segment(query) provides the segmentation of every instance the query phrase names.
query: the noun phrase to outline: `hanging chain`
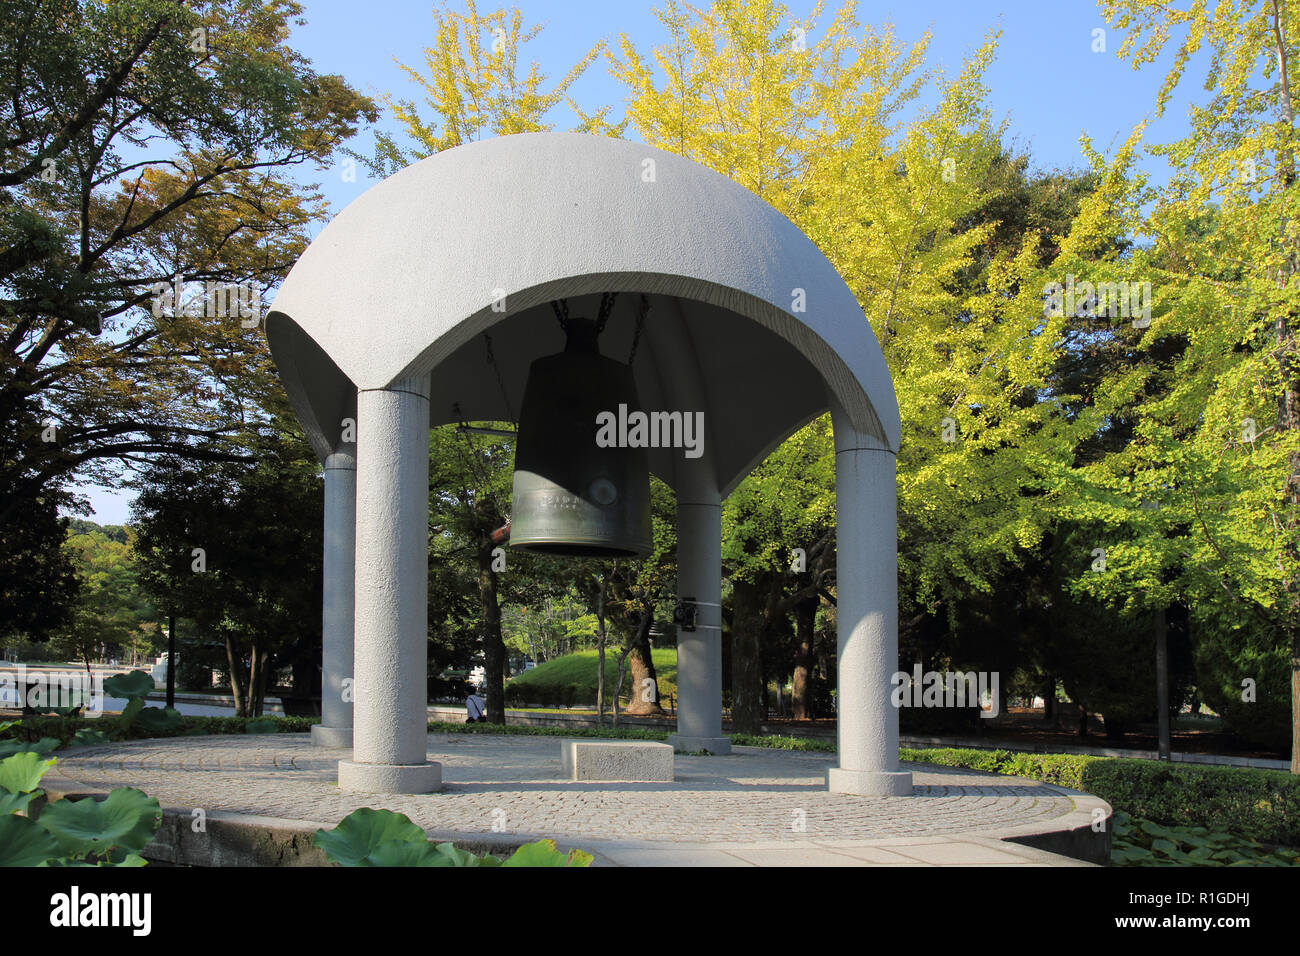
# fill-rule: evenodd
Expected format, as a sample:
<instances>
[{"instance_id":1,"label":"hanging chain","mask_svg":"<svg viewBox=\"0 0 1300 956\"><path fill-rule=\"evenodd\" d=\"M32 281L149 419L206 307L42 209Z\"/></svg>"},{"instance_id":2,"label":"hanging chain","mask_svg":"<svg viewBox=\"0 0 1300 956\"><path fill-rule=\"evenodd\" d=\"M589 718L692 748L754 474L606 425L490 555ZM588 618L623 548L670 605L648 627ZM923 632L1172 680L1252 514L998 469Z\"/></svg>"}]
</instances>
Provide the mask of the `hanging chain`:
<instances>
[{"instance_id":1,"label":"hanging chain","mask_svg":"<svg viewBox=\"0 0 1300 956\"><path fill-rule=\"evenodd\" d=\"M603 293L596 323L596 334L600 335L604 330L617 298L617 293ZM551 300L550 304L557 320L563 331L567 334L569 329L570 315L567 299Z\"/></svg>"},{"instance_id":2,"label":"hanging chain","mask_svg":"<svg viewBox=\"0 0 1300 956\"><path fill-rule=\"evenodd\" d=\"M631 366L634 362L646 319L650 310L650 305L648 297L643 293L640 297L640 309L635 329L627 364Z\"/></svg>"},{"instance_id":3,"label":"hanging chain","mask_svg":"<svg viewBox=\"0 0 1300 956\"><path fill-rule=\"evenodd\" d=\"M495 357L491 337L485 331L484 336L486 351L486 360L493 370L501 393L509 421L515 421L512 407L500 368Z\"/></svg>"},{"instance_id":4,"label":"hanging chain","mask_svg":"<svg viewBox=\"0 0 1300 956\"><path fill-rule=\"evenodd\" d=\"M596 332L598 336L603 332L611 313L617 297L617 293L603 293L597 321Z\"/></svg>"},{"instance_id":5,"label":"hanging chain","mask_svg":"<svg viewBox=\"0 0 1300 956\"><path fill-rule=\"evenodd\" d=\"M569 312L567 300L564 299L560 300L552 300L550 304L555 314L556 318L562 329L567 335L569 319Z\"/></svg>"}]
</instances>

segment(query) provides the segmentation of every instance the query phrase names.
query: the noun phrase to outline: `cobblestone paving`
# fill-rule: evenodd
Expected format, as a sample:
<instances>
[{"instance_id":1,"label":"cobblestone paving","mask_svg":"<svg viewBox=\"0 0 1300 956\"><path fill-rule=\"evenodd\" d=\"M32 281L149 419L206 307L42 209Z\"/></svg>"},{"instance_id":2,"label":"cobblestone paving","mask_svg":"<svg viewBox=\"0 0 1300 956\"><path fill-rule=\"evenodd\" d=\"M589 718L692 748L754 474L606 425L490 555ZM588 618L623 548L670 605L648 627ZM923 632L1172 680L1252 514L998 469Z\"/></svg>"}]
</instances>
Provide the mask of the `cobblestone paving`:
<instances>
[{"instance_id":1,"label":"cobblestone paving","mask_svg":"<svg viewBox=\"0 0 1300 956\"><path fill-rule=\"evenodd\" d=\"M404 813L429 831L489 831L609 840L669 843L843 842L1007 830L1028 825L1044 826L1075 809L1070 795L1035 782L964 770L914 765L914 798L860 797L828 793L824 773L834 762L829 755L741 747L727 757L676 755L674 783L573 783L562 780L559 739L473 735L429 735L429 758L442 764L444 790L438 794L390 796L341 793L336 786L337 762L349 752L311 747L308 735L188 737L85 748L60 756L57 772L89 790L133 785L171 808L216 810L333 824L359 806L383 807Z\"/></svg>"}]
</instances>

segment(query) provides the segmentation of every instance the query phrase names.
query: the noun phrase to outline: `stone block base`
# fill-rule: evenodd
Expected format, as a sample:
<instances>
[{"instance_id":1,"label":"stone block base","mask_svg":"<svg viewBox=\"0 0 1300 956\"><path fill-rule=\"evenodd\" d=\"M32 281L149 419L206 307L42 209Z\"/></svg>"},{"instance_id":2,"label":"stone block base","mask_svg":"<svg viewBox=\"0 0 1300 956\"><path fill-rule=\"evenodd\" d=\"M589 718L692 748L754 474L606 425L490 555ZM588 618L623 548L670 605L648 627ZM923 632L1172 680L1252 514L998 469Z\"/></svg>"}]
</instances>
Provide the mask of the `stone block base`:
<instances>
[{"instance_id":1,"label":"stone block base","mask_svg":"<svg viewBox=\"0 0 1300 956\"><path fill-rule=\"evenodd\" d=\"M668 737L668 743L675 751L690 753L704 751L714 755L726 755L732 753L732 745L729 737L702 737L673 734Z\"/></svg>"},{"instance_id":2,"label":"stone block base","mask_svg":"<svg viewBox=\"0 0 1300 956\"><path fill-rule=\"evenodd\" d=\"M575 740L560 742L565 779L573 781L638 781L671 782L674 778L674 755L672 746L656 742L638 741Z\"/></svg>"},{"instance_id":3,"label":"stone block base","mask_svg":"<svg viewBox=\"0 0 1300 956\"><path fill-rule=\"evenodd\" d=\"M353 727L327 727L323 725L312 725L311 730L311 742L314 746L326 748L338 748L351 749L353 745Z\"/></svg>"},{"instance_id":4,"label":"stone block base","mask_svg":"<svg viewBox=\"0 0 1300 956\"><path fill-rule=\"evenodd\" d=\"M441 790L441 764L434 762L410 765L367 764L342 759L339 763L339 786L341 791L367 793L418 794L435 792Z\"/></svg>"},{"instance_id":5,"label":"stone block base","mask_svg":"<svg viewBox=\"0 0 1300 956\"><path fill-rule=\"evenodd\" d=\"M829 792L859 795L884 796L911 796L913 792L911 772L856 771L839 768L832 768L827 771L827 784Z\"/></svg>"}]
</instances>

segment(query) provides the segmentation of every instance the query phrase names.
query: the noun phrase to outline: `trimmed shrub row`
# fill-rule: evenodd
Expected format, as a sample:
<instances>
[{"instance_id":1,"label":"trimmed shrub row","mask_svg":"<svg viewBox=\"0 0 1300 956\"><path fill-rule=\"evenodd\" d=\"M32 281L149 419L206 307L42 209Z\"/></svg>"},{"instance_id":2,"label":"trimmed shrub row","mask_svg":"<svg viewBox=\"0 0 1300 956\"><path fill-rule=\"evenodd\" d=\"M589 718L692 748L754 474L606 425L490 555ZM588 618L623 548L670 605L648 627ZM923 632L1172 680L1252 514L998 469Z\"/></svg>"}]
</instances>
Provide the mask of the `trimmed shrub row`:
<instances>
[{"instance_id":1,"label":"trimmed shrub row","mask_svg":"<svg viewBox=\"0 0 1300 956\"><path fill-rule=\"evenodd\" d=\"M540 707L569 708L576 706L578 695L578 688L572 684L558 687L535 687L512 682L505 685L504 698L507 707L516 708L523 708L531 705Z\"/></svg>"},{"instance_id":2,"label":"trimmed shrub row","mask_svg":"<svg viewBox=\"0 0 1300 956\"><path fill-rule=\"evenodd\" d=\"M260 717L193 716L182 715L182 723L176 730L144 731L133 727L132 739L218 734L245 734L248 723L274 721L276 732L287 733L308 733L312 725L320 722L320 718L290 717L267 715ZM30 742L46 737L58 738L65 746L74 740L76 732L81 729L96 730L116 738L119 727L116 716L106 716L98 718L41 715L22 718L21 723L10 729L9 735ZM258 728L269 724L254 724L254 731L258 733Z\"/></svg>"},{"instance_id":3,"label":"trimmed shrub row","mask_svg":"<svg viewBox=\"0 0 1300 956\"><path fill-rule=\"evenodd\" d=\"M1034 779L1074 789L1086 790L1084 783L1085 769L1094 763L1112 758L1087 755L1022 753L1003 750L988 750L953 748L920 749L900 748L900 759L954 767L960 767Z\"/></svg>"},{"instance_id":4,"label":"trimmed shrub row","mask_svg":"<svg viewBox=\"0 0 1300 956\"><path fill-rule=\"evenodd\" d=\"M1033 754L967 749L902 749L899 756L903 760L988 771L1034 779L1088 792L1110 803L1115 810L1168 826L1197 826L1231 833L1264 843L1300 846L1300 777L1280 770L1170 763L1132 758L1116 758L1086 755Z\"/></svg>"},{"instance_id":5,"label":"trimmed shrub row","mask_svg":"<svg viewBox=\"0 0 1300 956\"><path fill-rule=\"evenodd\" d=\"M515 736L539 736L573 738L578 737L609 739L629 739L665 741L669 732L662 730L635 728L575 728L517 725L497 725L489 723L457 723L429 722L428 729L434 732L476 734L480 733Z\"/></svg>"},{"instance_id":6,"label":"trimmed shrub row","mask_svg":"<svg viewBox=\"0 0 1300 956\"><path fill-rule=\"evenodd\" d=\"M1260 842L1300 846L1300 776L1279 770L1165 763L1131 758L1113 758L1099 761L1087 769L1083 788L1132 815L1168 825L1193 825L1235 833Z\"/></svg>"},{"instance_id":7,"label":"trimmed shrub row","mask_svg":"<svg viewBox=\"0 0 1300 956\"><path fill-rule=\"evenodd\" d=\"M756 736L734 733L729 736L733 745L759 747L782 750L835 753L836 745L833 741L810 738L783 736Z\"/></svg>"}]
</instances>

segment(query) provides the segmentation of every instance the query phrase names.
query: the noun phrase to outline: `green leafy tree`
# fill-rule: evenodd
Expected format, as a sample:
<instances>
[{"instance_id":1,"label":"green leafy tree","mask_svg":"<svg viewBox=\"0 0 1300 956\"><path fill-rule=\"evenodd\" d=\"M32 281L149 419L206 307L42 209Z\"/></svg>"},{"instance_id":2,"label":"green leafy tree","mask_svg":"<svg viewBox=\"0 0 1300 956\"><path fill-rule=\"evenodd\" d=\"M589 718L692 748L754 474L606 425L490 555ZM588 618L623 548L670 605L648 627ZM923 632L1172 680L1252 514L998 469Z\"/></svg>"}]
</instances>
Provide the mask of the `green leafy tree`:
<instances>
[{"instance_id":1,"label":"green leafy tree","mask_svg":"<svg viewBox=\"0 0 1300 956\"><path fill-rule=\"evenodd\" d=\"M834 447L829 416L822 416L789 439L753 471L727 500L723 517L723 559L730 585L730 648L733 728L761 724L761 691L770 676L782 684L787 674L793 674L795 716L811 717L812 707L815 612L822 599L834 603L834 544L835 540ZM792 612L797 616L796 650L776 657L768 653Z\"/></svg>"},{"instance_id":2,"label":"green leafy tree","mask_svg":"<svg viewBox=\"0 0 1300 956\"><path fill-rule=\"evenodd\" d=\"M529 658L540 664L565 654L592 646L596 633L595 615L587 610L587 602L571 587L557 596L538 597L526 604L515 605L503 610L503 627L507 646L520 656Z\"/></svg>"},{"instance_id":3,"label":"green leafy tree","mask_svg":"<svg viewBox=\"0 0 1300 956\"><path fill-rule=\"evenodd\" d=\"M38 642L47 640L52 633L66 623L79 586L79 581L69 553L62 546L68 532L68 519L59 516L59 505L67 498L56 492L43 495L30 503L24 521L0 526L0 636L6 643L19 641Z\"/></svg>"},{"instance_id":4,"label":"green leafy tree","mask_svg":"<svg viewBox=\"0 0 1300 956\"><path fill-rule=\"evenodd\" d=\"M69 536L64 548L70 553L81 584L68 625L50 641L52 651L71 660L82 660L89 670L92 662L107 654L115 654L134 643L140 633L141 620L138 613L141 604L131 546L109 539L101 530Z\"/></svg>"},{"instance_id":5,"label":"green leafy tree","mask_svg":"<svg viewBox=\"0 0 1300 956\"><path fill-rule=\"evenodd\" d=\"M1139 342L1142 364L1107 381L1107 391L1129 422L1133 439L1090 465L1080 476L1087 485L1086 516L1117 531L1105 555L1112 574L1080 578L1080 587L1125 606L1184 603L1192 607L1206 694L1238 720L1256 712L1261 727L1275 723L1270 711L1290 709L1292 772L1300 772L1300 568L1300 367L1296 355L1297 292L1295 122L1292 73L1300 37L1300 22L1288 5L1267 0L1245 0L1179 10L1147 0L1104 0L1101 7L1114 27L1126 31L1119 55L1144 68L1172 44L1175 55L1155 106L1160 115L1197 54L1208 54L1207 101L1191 106L1189 134L1150 150L1169 163L1169 183L1157 189L1132 168L1145 129L1138 127L1113 159L1093 158L1105 177L1103 187L1079 219L1080 248L1105 217L1123 216L1142 243L1125 267L1152 287L1153 310ZM1257 705L1241 708L1244 680L1259 682ZM1279 665L1289 661L1289 693ZM1145 501L1158 501L1160 508L1141 512Z\"/></svg>"},{"instance_id":6,"label":"green leafy tree","mask_svg":"<svg viewBox=\"0 0 1300 956\"><path fill-rule=\"evenodd\" d=\"M605 121L608 108L587 116L566 93L598 56L603 45L594 47L548 90L544 88L548 78L533 61L524 72L520 59L522 48L541 33L541 25L527 27L517 8L503 8L481 15L473 0L467 0L464 12L455 11L445 4L434 12L434 43L426 49L423 69L398 63L423 96L423 102L386 94L384 100L404 135L403 140L384 132L376 133L374 157L355 155L378 176L388 176L407 165L441 151L490 136L551 130L550 114L563 101L578 117L577 130L589 132L618 132Z\"/></svg>"},{"instance_id":7,"label":"green leafy tree","mask_svg":"<svg viewBox=\"0 0 1300 956\"><path fill-rule=\"evenodd\" d=\"M616 727L626 668L630 671L630 695L625 713L644 716L664 713L658 699L658 680L652 656L650 635L657 613L673 598L676 573L675 495L666 485L652 476L650 503L652 530L652 549L644 558L622 561L592 561L556 563L557 570L574 579L596 623L598 717L602 720L605 700L605 651L613 636L619 649L615 685L608 696L613 706L613 720Z\"/></svg>"},{"instance_id":8,"label":"green leafy tree","mask_svg":"<svg viewBox=\"0 0 1300 956\"><path fill-rule=\"evenodd\" d=\"M892 373L904 425L899 462L900 574L904 620L921 618L972 591L990 594L1004 567L1038 544L1051 518L1041 502L1053 494L1056 474L1071 465L1075 448L1100 426L1097 414L1070 421L1055 403L1035 401L1053 366L1065 323L1042 315L1040 267L1053 242L1021 222L1000 223L997 210L1021 211L1023 184L984 105L983 75L996 50L992 33L951 78L925 65L929 35L908 47L887 30L859 24L854 3L844 3L820 30L821 5L803 22L771 0L724 0L703 11L671 4L660 14L670 39L647 55L625 36L610 69L629 91L628 119L647 142L707 164L767 200L811 237L851 287L872 324ZM815 587L786 573L794 546L818 557L820 575L831 565L826 528L816 529L798 513L825 520L828 485L814 482L779 504L772 493L782 479L769 477L766 494L756 480L730 504L731 642L734 729L756 732L763 684L758 648L794 607L803 604L802 680L816 618ZM823 425L810 460L829 464L828 430Z\"/></svg>"},{"instance_id":9,"label":"green leafy tree","mask_svg":"<svg viewBox=\"0 0 1300 956\"><path fill-rule=\"evenodd\" d=\"M145 472L133 510L141 582L160 608L189 620L198 633L190 639L212 636L224 643L237 716L260 715L269 680L277 669L311 662L310 674L319 660L321 635L322 481L318 462L299 433L282 424L282 428L249 439L255 462L197 466L174 460L160 462Z\"/></svg>"},{"instance_id":10,"label":"green leafy tree","mask_svg":"<svg viewBox=\"0 0 1300 956\"><path fill-rule=\"evenodd\" d=\"M504 723L504 686L508 663L502 629L502 603L523 587L528 576L513 566L506 572L501 568L505 557L505 532L512 475L512 443L458 431L458 426L443 426L430 431L430 560L441 566L437 574L450 575L461 582L463 593L477 593L473 617L460 616L455 626L483 652L487 697L487 717L491 723ZM514 565L527 565L527 557L512 552L508 560ZM446 609L459 608L463 614L464 606L452 603Z\"/></svg>"},{"instance_id":11,"label":"green leafy tree","mask_svg":"<svg viewBox=\"0 0 1300 956\"><path fill-rule=\"evenodd\" d=\"M261 417L266 394L278 388L256 326L260 300L298 258L325 206L289 178L303 162L323 166L363 119L376 119L375 107L336 76L318 74L284 41L302 6L287 0L221 0L199 4L157 0L15 0L6 4L0 40L0 105L5 133L0 140L0 515L1 566L10 566L35 544L8 530L66 503L67 488L74 479L116 484L122 466L162 455L214 461L240 457L245 450L224 441ZM229 284L239 285L243 309L229 310Z\"/></svg>"}]
</instances>

